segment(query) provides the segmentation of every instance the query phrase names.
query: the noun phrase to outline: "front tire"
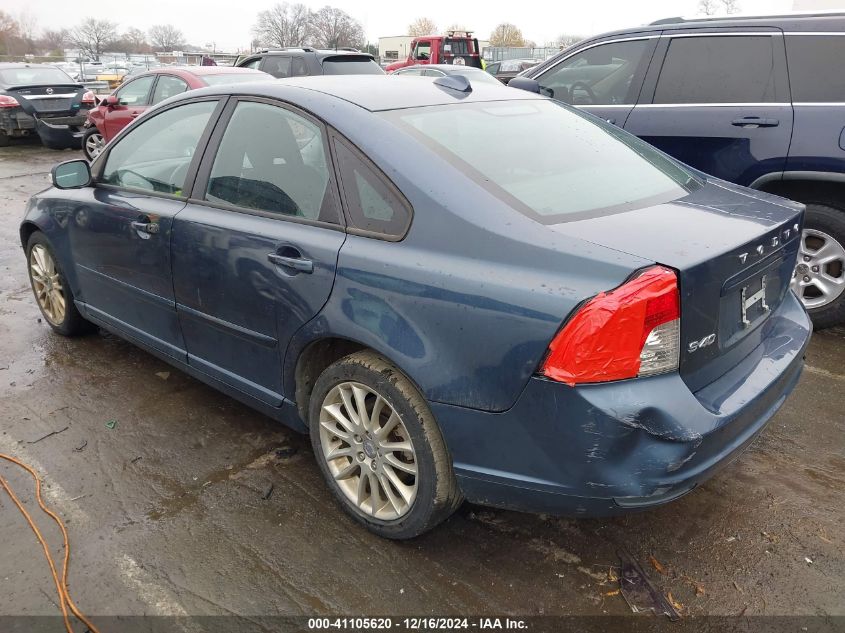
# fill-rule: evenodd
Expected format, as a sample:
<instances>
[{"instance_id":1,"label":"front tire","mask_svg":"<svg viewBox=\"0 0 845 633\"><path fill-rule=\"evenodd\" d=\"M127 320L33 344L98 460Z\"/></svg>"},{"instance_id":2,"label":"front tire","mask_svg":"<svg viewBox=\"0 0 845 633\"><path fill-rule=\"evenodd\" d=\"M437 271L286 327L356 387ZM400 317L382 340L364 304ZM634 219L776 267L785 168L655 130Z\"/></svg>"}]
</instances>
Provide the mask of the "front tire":
<instances>
[{"instance_id":1,"label":"front tire","mask_svg":"<svg viewBox=\"0 0 845 633\"><path fill-rule=\"evenodd\" d=\"M101 132L96 127L92 127L87 129L82 138L82 145L83 153L89 161L93 161L102 151L105 145L105 141Z\"/></svg>"},{"instance_id":2,"label":"front tire","mask_svg":"<svg viewBox=\"0 0 845 633\"><path fill-rule=\"evenodd\" d=\"M791 286L810 314L815 328L821 329L845 322L845 211L824 203L807 202L806 207L806 215L800 251Z\"/></svg>"},{"instance_id":3,"label":"front tire","mask_svg":"<svg viewBox=\"0 0 845 633\"><path fill-rule=\"evenodd\" d=\"M451 515L462 501L447 450L439 429L423 397L406 376L390 363L373 352L365 351L347 356L327 368L316 381L309 405L309 423L312 445L320 468L335 498L350 516L376 534L391 539L413 538L431 529Z\"/></svg>"},{"instance_id":4,"label":"front tire","mask_svg":"<svg viewBox=\"0 0 845 633\"><path fill-rule=\"evenodd\" d=\"M43 233L36 231L29 237L26 250L30 282L38 306L45 320L52 329L63 336L77 336L93 331L95 326L83 318L75 305L73 293L59 264L52 245Z\"/></svg>"}]
</instances>

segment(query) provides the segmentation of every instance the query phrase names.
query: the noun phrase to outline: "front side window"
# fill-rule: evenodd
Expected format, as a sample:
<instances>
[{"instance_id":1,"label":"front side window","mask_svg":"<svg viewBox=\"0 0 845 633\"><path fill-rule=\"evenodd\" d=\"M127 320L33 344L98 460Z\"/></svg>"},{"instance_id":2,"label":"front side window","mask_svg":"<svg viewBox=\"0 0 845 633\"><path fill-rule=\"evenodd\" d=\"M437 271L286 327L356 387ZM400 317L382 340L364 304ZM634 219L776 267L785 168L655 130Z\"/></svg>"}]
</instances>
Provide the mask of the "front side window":
<instances>
[{"instance_id":1,"label":"front side window","mask_svg":"<svg viewBox=\"0 0 845 633\"><path fill-rule=\"evenodd\" d=\"M786 48L793 102L818 103L845 103L845 75L842 71L842 61L845 57L845 35L786 35Z\"/></svg>"},{"instance_id":2,"label":"front side window","mask_svg":"<svg viewBox=\"0 0 845 633\"><path fill-rule=\"evenodd\" d=\"M635 78L640 76L648 60L646 53L651 51L653 41L645 39L604 44L595 46L573 55L536 78L543 94L573 105L599 105L634 104L638 95L640 81L634 82ZM503 61L502 71L507 70ZM513 70L520 70L518 64Z\"/></svg>"},{"instance_id":3,"label":"front side window","mask_svg":"<svg viewBox=\"0 0 845 633\"><path fill-rule=\"evenodd\" d=\"M712 103L767 103L775 101L775 64L772 36L714 36L710 37L679 37L671 40L657 84L653 101L655 104Z\"/></svg>"},{"instance_id":4,"label":"front side window","mask_svg":"<svg viewBox=\"0 0 845 633\"><path fill-rule=\"evenodd\" d=\"M155 78L153 75L136 79L130 82L118 90L116 94L120 105L131 106L142 106L147 104L149 92Z\"/></svg>"},{"instance_id":5,"label":"front side window","mask_svg":"<svg viewBox=\"0 0 845 633\"><path fill-rule=\"evenodd\" d=\"M120 139L109 151L100 181L106 184L178 196L182 196L190 164L201 137L218 102L214 101L204 101L174 107L141 122Z\"/></svg>"},{"instance_id":6,"label":"front side window","mask_svg":"<svg viewBox=\"0 0 845 633\"><path fill-rule=\"evenodd\" d=\"M259 66L261 62L261 58L258 58L253 60L239 66L239 67L253 69L258 69Z\"/></svg>"},{"instance_id":7,"label":"front side window","mask_svg":"<svg viewBox=\"0 0 845 633\"><path fill-rule=\"evenodd\" d=\"M308 70L307 66L306 61L303 57L293 57L291 64L291 77L304 76L308 76Z\"/></svg>"},{"instance_id":8,"label":"front side window","mask_svg":"<svg viewBox=\"0 0 845 633\"><path fill-rule=\"evenodd\" d=\"M320 127L304 117L278 106L253 102L240 102L232 115L218 149L207 185L206 199L215 202L292 217L337 222L337 212L334 197L331 192L328 162L326 158L324 136Z\"/></svg>"},{"instance_id":9,"label":"front side window","mask_svg":"<svg viewBox=\"0 0 845 633\"><path fill-rule=\"evenodd\" d=\"M420 60L426 60L430 59L431 47L431 43L428 41L424 41L422 42L418 42L414 50L414 55L415 59Z\"/></svg>"},{"instance_id":10,"label":"front side window","mask_svg":"<svg viewBox=\"0 0 845 633\"><path fill-rule=\"evenodd\" d=\"M543 223L549 224L614 213L679 199L700 186L699 181L681 165L630 134L551 100L532 100L461 104L391 111L382 115L410 133L457 169L517 210Z\"/></svg>"},{"instance_id":11,"label":"front side window","mask_svg":"<svg viewBox=\"0 0 845 633\"><path fill-rule=\"evenodd\" d=\"M154 105L172 96L179 94L188 90L188 84L183 80L177 77L168 75L160 75L153 94L151 105Z\"/></svg>"}]
</instances>

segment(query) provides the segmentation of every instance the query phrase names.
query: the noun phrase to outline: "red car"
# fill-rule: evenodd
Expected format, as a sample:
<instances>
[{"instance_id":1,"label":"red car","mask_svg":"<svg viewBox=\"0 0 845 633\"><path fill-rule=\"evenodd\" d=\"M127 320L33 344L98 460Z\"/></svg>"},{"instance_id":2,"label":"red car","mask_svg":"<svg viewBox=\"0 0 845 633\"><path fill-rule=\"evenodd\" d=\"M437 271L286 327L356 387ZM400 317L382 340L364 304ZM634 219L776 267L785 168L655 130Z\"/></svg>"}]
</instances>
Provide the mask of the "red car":
<instances>
[{"instance_id":1,"label":"red car","mask_svg":"<svg viewBox=\"0 0 845 633\"><path fill-rule=\"evenodd\" d=\"M170 97L183 92L208 86L245 82L271 78L268 74L254 69L212 66L191 67L163 67L143 72L131 78L89 111L82 145L83 151L89 160L96 158L106 144L120 132L123 128L149 108Z\"/></svg>"}]
</instances>

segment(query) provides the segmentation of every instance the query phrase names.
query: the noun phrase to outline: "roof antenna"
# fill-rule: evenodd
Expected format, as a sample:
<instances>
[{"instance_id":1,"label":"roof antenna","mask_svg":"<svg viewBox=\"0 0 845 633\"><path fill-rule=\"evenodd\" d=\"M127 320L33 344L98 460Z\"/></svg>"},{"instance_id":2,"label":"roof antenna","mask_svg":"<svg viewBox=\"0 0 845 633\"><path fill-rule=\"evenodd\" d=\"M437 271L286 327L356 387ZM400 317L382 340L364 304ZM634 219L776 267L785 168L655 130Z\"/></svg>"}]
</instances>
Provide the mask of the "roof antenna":
<instances>
[{"instance_id":1,"label":"roof antenna","mask_svg":"<svg viewBox=\"0 0 845 633\"><path fill-rule=\"evenodd\" d=\"M468 78L463 75L447 75L436 78L433 83L439 87L460 92L467 93L472 92L472 87Z\"/></svg>"}]
</instances>

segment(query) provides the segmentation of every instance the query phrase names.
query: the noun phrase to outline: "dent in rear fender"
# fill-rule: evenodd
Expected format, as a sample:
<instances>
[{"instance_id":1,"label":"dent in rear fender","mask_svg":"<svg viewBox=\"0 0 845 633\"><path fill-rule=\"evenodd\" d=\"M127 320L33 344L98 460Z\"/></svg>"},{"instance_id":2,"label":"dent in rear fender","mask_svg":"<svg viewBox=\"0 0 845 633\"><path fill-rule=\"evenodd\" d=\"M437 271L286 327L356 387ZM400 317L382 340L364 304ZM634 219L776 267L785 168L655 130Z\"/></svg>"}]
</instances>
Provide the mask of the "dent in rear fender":
<instances>
[{"instance_id":1,"label":"dent in rear fender","mask_svg":"<svg viewBox=\"0 0 845 633\"><path fill-rule=\"evenodd\" d=\"M588 274L576 275L579 259L567 253L544 250L519 242L501 244L501 254L532 248L539 262L536 268L483 259L473 259L418 247L406 242L387 242L350 235L341 251L332 295L320 315L296 334L285 360L286 393L293 393L293 378L297 358L308 343L321 338L337 337L355 341L382 354L411 378L429 400L489 411L503 411L511 406L535 370L562 321L584 298L625 278L631 271L627 265L593 264L603 277L599 280Z\"/></svg>"}]
</instances>

